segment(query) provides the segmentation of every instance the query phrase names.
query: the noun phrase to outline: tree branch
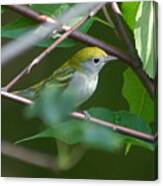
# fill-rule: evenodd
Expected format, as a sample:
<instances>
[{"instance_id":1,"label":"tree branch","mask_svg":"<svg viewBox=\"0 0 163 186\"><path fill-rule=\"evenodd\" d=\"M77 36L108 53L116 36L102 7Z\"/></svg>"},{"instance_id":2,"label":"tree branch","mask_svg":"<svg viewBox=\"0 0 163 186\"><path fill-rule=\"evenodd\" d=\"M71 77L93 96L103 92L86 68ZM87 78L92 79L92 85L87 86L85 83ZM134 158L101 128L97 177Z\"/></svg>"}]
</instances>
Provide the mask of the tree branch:
<instances>
[{"instance_id":1,"label":"tree branch","mask_svg":"<svg viewBox=\"0 0 163 186\"><path fill-rule=\"evenodd\" d=\"M110 7L111 4L112 13L113 13L112 15L110 11L110 14L111 16L118 33L121 39L123 40L127 47L133 59L131 62L132 63L131 65L133 69L137 74L138 76L142 81L144 85L147 89L152 97L154 97L156 94L154 85L152 81L148 77L142 68L142 65L136 52L135 47L132 42L131 37L128 30L124 24L124 21L122 15L121 10L120 10L117 2L111 2L113 3L108 3Z\"/></svg>"},{"instance_id":2,"label":"tree branch","mask_svg":"<svg viewBox=\"0 0 163 186\"><path fill-rule=\"evenodd\" d=\"M136 59L134 57L124 53L124 52L117 48L116 48L109 44L107 44L93 37L75 30L79 26L89 17L86 16L78 23L72 28L62 25L62 29L60 32L64 34L58 39L49 47L42 53L37 57L19 74L1 91L1 95L6 98L20 103L25 105L29 105L33 103L31 100L25 98L5 91L8 90L19 80L33 68L33 66L41 62L42 59L46 56L60 43L69 36L70 37L78 40L85 43L99 47L103 49L108 53L116 56L121 59L125 63L133 68L133 69L137 74L143 82L146 87L149 91L152 96L154 95L154 87L152 83L148 78L138 63L135 63ZM55 157L42 153L34 151L18 145L14 145L2 140L2 153L8 156L30 163L46 168L53 170L59 170L59 168ZM138 139L146 141L152 143L157 139L157 135L152 135L146 134L142 132L121 126L115 124L110 122L99 119L94 117L89 117L90 121L96 124L112 129L113 131L137 138ZM16 11L27 17L31 18L31 19L41 23L47 22L52 24L60 22L45 15L41 15L33 10L26 6L16 5L8 5L7 7ZM85 115L79 112L74 112L70 114L74 118L78 119L85 120ZM95 14L103 5L103 3L94 10L91 14L91 16ZM127 38L122 31L122 36L123 34L125 40ZM130 46L130 43L126 40L127 45Z\"/></svg>"},{"instance_id":3,"label":"tree branch","mask_svg":"<svg viewBox=\"0 0 163 186\"><path fill-rule=\"evenodd\" d=\"M75 4L66 11L63 12L54 18L59 20L55 22L55 24L51 22L50 23L46 21L46 22L36 26L37 27L33 26L30 30L26 32L16 39L3 46L2 51L2 64L7 64L8 61L19 55L33 46L37 43L46 38L47 38L52 35L55 30L57 32L62 29L62 25L65 24L65 25L70 23L70 20L74 19L74 17L78 17L79 18L83 17L87 15L92 16L99 8L105 4L106 3L82 3L78 4L79 3Z\"/></svg>"},{"instance_id":4,"label":"tree branch","mask_svg":"<svg viewBox=\"0 0 163 186\"><path fill-rule=\"evenodd\" d=\"M1 150L2 154L6 155L7 156L18 159L18 160L26 162L32 164L55 171L59 171L60 170L57 163L57 159L54 156L47 154L35 151L31 149L23 147L23 146L12 144L11 143L6 141L2 141L1 144Z\"/></svg>"},{"instance_id":5,"label":"tree branch","mask_svg":"<svg viewBox=\"0 0 163 186\"><path fill-rule=\"evenodd\" d=\"M42 59L48 55L51 51L55 49L58 44L59 44L65 39L76 29L82 24L86 21L89 16L89 15L86 16L81 19L83 20L81 20L76 24L72 27L67 30L64 34L63 33L61 37L60 37L51 45L46 49L38 56L28 65L10 82L6 85L3 89L7 91L15 84L25 75L29 73L34 66L40 63Z\"/></svg>"},{"instance_id":6,"label":"tree branch","mask_svg":"<svg viewBox=\"0 0 163 186\"><path fill-rule=\"evenodd\" d=\"M106 51L108 53L112 55L114 55L118 57L123 60L124 60L124 62L128 64L129 66L133 59L130 56L125 54L124 52L119 49L118 49L107 43L107 44L99 40L98 39L88 35L80 32L79 31L75 31L71 33L69 37L76 39L84 43L86 43L90 45L94 45L100 47ZM27 17L31 18L31 19L42 23L43 22L47 22L52 23L52 19L53 20L56 22L58 21L56 20L55 20L45 15L41 15L35 11L27 7L20 5L7 5L9 8L14 10ZM68 27L64 25L62 25L62 31L60 32L67 31Z\"/></svg>"},{"instance_id":7,"label":"tree branch","mask_svg":"<svg viewBox=\"0 0 163 186\"><path fill-rule=\"evenodd\" d=\"M153 135L148 134L132 129L121 126L118 125L110 122L99 119L94 117L90 117L89 120L90 121L94 123L111 129L119 133L125 134L129 136L135 137L142 140L153 143L157 138L157 134L153 136ZM32 101L23 97L16 95L12 93L8 93L8 92L2 90L1 93L2 96L6 98L23 104L28 105L32 104ZM74 112L70 115L74 118L84 120L86 119L84 114L79 112Z\"/></svg>"},{"instance_id":8,"label":"tree branch","mask_svg":"<svg viewBox=\"0 0 163 186\"><path fill-rule=\"evenodd\" d=\"M70 34L70 36L71 38L76 39L82 42L99 47L103 49L108 53L116 56L120 59L125 63L131 67L136 73L147 89L152 97L154 97L155 93L155 89L154 85L147 76L139 64L138 66L136 62L135 64L135 59L130 56L131 55L126 54L122 51L120 49L116 48L111 45L107 43L107 44L102 41L98 40L98 39L78 31L75 31ZM31 9L27 7L19 5L9 5L8 7L22 14L23 15L28 17L39 22L47 22L52 23L52 21L50 17L43 15L38 14L38 13ZM63 24L63 30L66 30L66 26L65 28Z\"/></svg>"},{"instance_id":9,"label":"tree branch","mask_svg":"<svg viewBox=\"0 0 163 186\"><path fill-rule=\"evenodd\" d=\"M125 26L124 23L122 16L121 10L120 10L117 2L113 2L111 3L109 3L109 5L111 4L111 7L113 12L112 21L116 24L114 24L116 28L121 39L123 40L127 47L130 52L130 53L134 58L135 60L137 57L138 56L132 54L135 54L135 49L130 38L128 31ZM135 62L134 60L133 62Z\"/></svg>"},{"instance_id":10,"label":"tree branch","mask_svg":"<svg viewBox=\"0 0 163 186\"><path fill-rule=\"evenodd\" d=\"M41 23L46 22L50 22L48 23L52 22L50 23L55 23L55 20L45 15L41 15L37 12L31 9L27 6L19 5L3 5L6 6L8 8L12 9L10 10L16 10L14 11L18 12L24 16L31 18L31 19Z\"/></svg>"}]
</instances>

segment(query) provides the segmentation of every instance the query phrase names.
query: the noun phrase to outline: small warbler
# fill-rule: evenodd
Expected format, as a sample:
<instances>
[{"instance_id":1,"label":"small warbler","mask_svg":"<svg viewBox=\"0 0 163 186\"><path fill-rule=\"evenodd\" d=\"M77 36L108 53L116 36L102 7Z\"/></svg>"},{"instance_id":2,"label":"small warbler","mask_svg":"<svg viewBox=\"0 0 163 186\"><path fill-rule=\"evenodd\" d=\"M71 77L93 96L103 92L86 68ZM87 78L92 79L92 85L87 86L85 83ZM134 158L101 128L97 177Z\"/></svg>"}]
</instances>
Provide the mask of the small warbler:
<instances>
[{"instance_id":1,"label":"small warbler","mask_svg":"<svg viewBox=\"0 0 163 186\"><path fill-rule=\"evenodd\" d=\"M58 87L58 89L62 89L62 91L66 94L71 91L73 90L74 99L75 105L76 107L80 105L90 98L96 89L98 82L99 77L99 73L105 64L110 61L118 59L116 57L108 55L106 52L101 49L97 47L87 47L80 50L76 53L73 56L73 57L56 70L54 72L50 77L31 87L22 91L18 92L17 93L26 97L34 99L40 93L43 88L50 87Z\"/></svg>"}]
</instances>

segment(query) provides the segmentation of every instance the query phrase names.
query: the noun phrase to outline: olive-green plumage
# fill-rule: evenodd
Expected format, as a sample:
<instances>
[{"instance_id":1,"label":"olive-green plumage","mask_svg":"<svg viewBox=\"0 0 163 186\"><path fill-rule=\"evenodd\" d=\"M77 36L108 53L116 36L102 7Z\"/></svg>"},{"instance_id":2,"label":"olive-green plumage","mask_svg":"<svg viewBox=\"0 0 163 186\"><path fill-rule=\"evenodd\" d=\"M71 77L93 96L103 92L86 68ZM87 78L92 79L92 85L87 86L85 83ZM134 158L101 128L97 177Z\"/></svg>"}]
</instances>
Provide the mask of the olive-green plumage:
<instances>
[{"instance_id":1,"label":"olive-green plumage","mask_svg":"<svg viewBox=\"0 0 163 186\"><path fill-rule=\"evenodd\" d=\"M66 62L59 68L56 70L54 72L51 76L46 79L35 85L30 87L27 89L17 92L17 94L22 95L29 98L34 99L39 95L40 91L44 88L51 86L56 88L57 87L62 90L65 94L69 91L74 91L75 99L77 103L76 104L77 106L81 104L85 101L92 95L96 88L98 81L98 75L102 68L106 63L108 61L116 59L115 57L109 56L106 52L101 49L97 47L87 47L80 50L76 53Z\"/></svg>"},{"instance_id":2,"label":"olive-green plumage","mask_svg":"<svg viewBox=\"0 0 163 186\"><path fill-rule=\"evenodd\" d=\"M108 56L106 52L105 52L101 49L97 47L88 47L83 49L82 49L73 55L73 56L69 61L68 60L66 64L65 62L65 65L69 65L70 64L72 66L76 67L80 67L80 63L85 62L95 57L95 56L100 57L106 57Z\"/></svg>"}]
</instances>

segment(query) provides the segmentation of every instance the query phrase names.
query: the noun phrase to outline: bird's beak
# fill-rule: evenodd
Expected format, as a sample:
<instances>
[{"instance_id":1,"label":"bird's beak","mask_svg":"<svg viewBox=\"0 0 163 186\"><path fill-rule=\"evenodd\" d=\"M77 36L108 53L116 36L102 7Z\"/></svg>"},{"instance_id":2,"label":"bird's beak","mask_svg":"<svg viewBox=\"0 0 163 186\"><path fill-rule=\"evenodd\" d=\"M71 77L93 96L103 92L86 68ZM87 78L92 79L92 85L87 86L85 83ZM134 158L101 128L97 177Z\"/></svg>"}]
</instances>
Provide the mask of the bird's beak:
<instances>
[{"instance_id":1,"label":"bird's beak","mask_svg":"<svg viewBox=\"0 0 163 186\"><path fill-rule=\"evenodd\" d=\"M118 58L114 56L108 56L104 58L104 62L106 63L110 61L117 60Z\"/></svg>"}]
</instances>

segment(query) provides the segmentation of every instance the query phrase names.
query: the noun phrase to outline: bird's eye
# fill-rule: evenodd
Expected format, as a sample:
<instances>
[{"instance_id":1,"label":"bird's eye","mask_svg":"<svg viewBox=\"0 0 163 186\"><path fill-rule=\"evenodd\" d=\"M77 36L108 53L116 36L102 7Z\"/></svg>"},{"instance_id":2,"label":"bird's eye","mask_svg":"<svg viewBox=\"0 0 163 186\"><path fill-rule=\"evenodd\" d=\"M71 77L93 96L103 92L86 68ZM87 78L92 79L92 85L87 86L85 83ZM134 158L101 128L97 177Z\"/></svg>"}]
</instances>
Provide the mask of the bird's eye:
<instances>
[{"instance_id":1,"label":"bird's eye","mask_svg":"<svg viewBox=\"0 0 163 186\"><path fill-rule=\"evenodd\" d=\"M99 58L95 58L94 57L93 62L97 64L100 60Z\"/></svg>"}]
</instances>

